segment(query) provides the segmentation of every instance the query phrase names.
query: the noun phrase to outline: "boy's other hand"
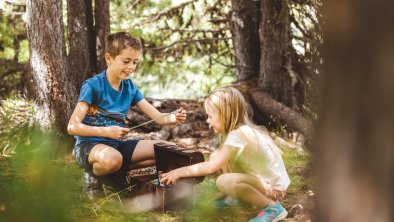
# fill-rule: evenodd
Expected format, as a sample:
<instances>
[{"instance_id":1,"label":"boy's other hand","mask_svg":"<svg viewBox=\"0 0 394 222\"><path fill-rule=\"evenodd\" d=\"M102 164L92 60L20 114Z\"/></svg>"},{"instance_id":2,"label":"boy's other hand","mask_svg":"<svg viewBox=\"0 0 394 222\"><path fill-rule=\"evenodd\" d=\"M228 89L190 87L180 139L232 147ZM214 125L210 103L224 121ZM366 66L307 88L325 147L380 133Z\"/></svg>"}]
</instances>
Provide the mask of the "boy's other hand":
<instances>
[{"instance_id":1,"label":"boy's other hand","mask_svg":"<svg viewBox=\"0 0 394 222\"><path fill-rule=\"evenodd\" d=\"M118 126L108 126L110 127L106 127L106 137L108 137L114 139L123 139L124 137L130 130L127 128L122 127Z\"/></svg>"},{"instance_id":2,"label":"boy's other hand","mask_svg":"<svg viewBox=\"0 0 394 222\"><path fill-rule=\"evenodd\" d=\"M179 108L175 114L175 118L177 123L184 123L186 121L187 115L187 111L185 110L181 107L180 110Z\"/></svg>"}]
</instances>

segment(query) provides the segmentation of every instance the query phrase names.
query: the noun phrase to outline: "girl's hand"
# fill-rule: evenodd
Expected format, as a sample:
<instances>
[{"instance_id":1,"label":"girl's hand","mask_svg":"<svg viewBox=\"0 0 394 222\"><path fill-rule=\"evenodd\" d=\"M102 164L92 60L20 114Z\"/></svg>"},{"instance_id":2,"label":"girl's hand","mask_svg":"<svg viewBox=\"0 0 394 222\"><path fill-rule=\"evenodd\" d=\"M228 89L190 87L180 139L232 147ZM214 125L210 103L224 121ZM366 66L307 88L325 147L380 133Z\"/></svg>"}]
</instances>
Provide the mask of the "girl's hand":
<instances>
[{"instance_id":1,"label":"girl's hand","mask_svg":"<svg viewBox=\"0 0 394 222\"><path fill-rule=\"evenodd\" d=\"M175 114L175 121L178 123L184 123L187 117L187 111L182 108L180 108L180 110L179 108Z\"/></svg>"},{"instance_id":2,"label":"girl's hand","mask_svg":"<svg viewBox=\"0 0 394 222\"><path fill-rule=\"evenodd\" d=\"M110 127L105 127L105 131L106 137L114 139L123 139L124 137L130 130L127 128L122 127L118 126L108 126Z\"/></svg>"},{"instance_id":3,"label":"girl's hand","mask_svg":"<svg viewBox=\"0 0 394 222\"><path fill-rule=\"evenodd\" d=\"M179 178L180 178L177 172L177 170L172 170L172 171L165 173L161 174L160 183L161 183L168 186L169 185L174 185Z\"/></svg>"}]
</instances>

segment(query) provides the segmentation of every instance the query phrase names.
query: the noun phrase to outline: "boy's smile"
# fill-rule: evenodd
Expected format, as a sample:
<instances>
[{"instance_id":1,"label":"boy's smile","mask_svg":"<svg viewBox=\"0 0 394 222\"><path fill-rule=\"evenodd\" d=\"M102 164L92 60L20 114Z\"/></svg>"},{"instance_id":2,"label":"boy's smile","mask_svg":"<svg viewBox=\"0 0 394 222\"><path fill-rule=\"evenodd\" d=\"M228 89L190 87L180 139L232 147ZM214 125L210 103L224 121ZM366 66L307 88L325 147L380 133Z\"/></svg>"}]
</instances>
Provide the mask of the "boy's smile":
<instances>
[{"instance_id":1,"label":"boy's smile","mask_svg":"<svg viewBox=\"0 0 394 222\"><path fill-rule=\"evenodd\" d=\"M107 73L113 77L114 77L119 81L128 79L130 75L134 72L139 62L141 54L141 50L136 50L132 48L128 47L120 51L119 55L115 56L115 58L114 58L110 55L107 52L106 56L106 60L108 65L108 68Z\"/></svg>"}]
</instances>

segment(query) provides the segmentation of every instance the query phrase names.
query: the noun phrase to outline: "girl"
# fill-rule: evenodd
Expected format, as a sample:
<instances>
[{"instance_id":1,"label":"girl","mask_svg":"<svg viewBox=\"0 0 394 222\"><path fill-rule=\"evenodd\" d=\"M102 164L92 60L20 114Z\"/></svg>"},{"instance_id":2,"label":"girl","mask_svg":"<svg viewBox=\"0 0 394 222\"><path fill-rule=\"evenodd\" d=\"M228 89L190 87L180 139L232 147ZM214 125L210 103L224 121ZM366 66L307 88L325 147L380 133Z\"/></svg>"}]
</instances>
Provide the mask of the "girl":
<instances>
[{"instance_id":1,"label":"girl","mask_svg":"<svg viewBox=\"0 0 394 222\"><path fill-rule=\"evenodd\" d=\"M227 87L216 90L207 97L204 104L205 109L208 116L207 122L213 129L215 133L220 134L224 143L217 153L209 161L189 166L176 169L162 175L161 182L167 185L175 184L177 180L183 177L201 176L214 173L223 168L225 173L218 177L216 183L218 188L227 198L218 202L222 205L231 205L229 198L238 199L257 206L261 208L261 211L256 218L249 220L263 222L283 220L287 215L287 212L278 200L284 198L286 190L290 183L290 180L287 173L281 156L281 152L270 137L266 129L261 128L251 122L247 113L247 104L243 96L237 89L231 87Z\"/></svg>"}]
</instances>

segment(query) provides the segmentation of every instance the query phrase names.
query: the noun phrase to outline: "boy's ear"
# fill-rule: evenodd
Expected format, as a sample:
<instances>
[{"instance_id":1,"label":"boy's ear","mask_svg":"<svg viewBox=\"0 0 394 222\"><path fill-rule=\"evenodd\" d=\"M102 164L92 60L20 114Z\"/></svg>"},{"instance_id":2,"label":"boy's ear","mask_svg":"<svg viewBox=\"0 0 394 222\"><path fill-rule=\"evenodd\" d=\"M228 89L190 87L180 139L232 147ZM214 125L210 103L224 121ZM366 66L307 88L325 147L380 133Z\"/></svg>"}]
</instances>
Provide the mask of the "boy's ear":
<instances>
[{"instance_id":1,"label":"boy's ear","mask_svg":"<svg viewBox=\"0 0 394 222\"><path fill-rule=\"evenodd\" d=\"M106 63L108 66L110 63L112 58L110 54L109 53L105 53L105 57Z\"/></svg>"}]
</instances>

